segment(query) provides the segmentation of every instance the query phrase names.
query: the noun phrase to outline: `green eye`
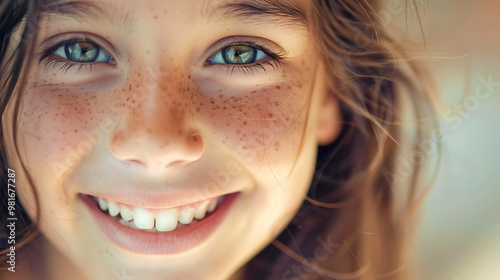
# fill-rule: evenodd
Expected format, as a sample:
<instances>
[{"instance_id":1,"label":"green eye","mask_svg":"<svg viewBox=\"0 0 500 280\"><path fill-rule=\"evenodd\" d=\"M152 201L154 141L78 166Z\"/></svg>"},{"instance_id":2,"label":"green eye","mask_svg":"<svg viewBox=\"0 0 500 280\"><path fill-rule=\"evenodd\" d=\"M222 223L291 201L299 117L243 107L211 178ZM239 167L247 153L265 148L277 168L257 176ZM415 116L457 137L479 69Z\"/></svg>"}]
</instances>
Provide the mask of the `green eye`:
<instances>
[{"instance_id":1,"label":"green eye","mask_svg":"<svg viewBox=\"0 0 500 280\"><path fill-rule=\"evenodd\" d=\"M80 41L78 42L68 43L63 45L57 49L54 53L60 56L65 59L75 62L83 62L81 63L90 62L110 62L111 56L105 52L102 48L92 42Z\"/></svg>"},{"instance_id":2,"label":"green eye","mask_svg":"<svg viewBox=\"0 0 500 280\"><path fill-rule=\"evenodd\" d=\"M68 59L74 61L87 62L91 62L95 60L98 55L99 51L98 47L92 44L83 42L78 42L80 43L69 44L71 45L66 45L66 52Z\"/></svg>"},{"instance_id":3,"label":"green eye","mask_svg":"<svg viewBox=\"0 0 500 280\"><path fill-rule=\"evenodd\" d=\"M244 64L251 63L255 62L256 52L257 51L253 48L248 46L229 46L231 47L227 47L222 50L222 56L224 60L225 63L232 64Z\"/></svg>"},{"instance_id":4,"label":"green eye","mask_svg":"<svg viewBox=\"0 0 500 280\"><path fill-rule=\"evenodd\" d=\"M264 52L254 47L246 45L233 45L224 48L213 55L208 60L213 64L250 64L259 61L268 57Z\"/></svg>"}]
</instances>

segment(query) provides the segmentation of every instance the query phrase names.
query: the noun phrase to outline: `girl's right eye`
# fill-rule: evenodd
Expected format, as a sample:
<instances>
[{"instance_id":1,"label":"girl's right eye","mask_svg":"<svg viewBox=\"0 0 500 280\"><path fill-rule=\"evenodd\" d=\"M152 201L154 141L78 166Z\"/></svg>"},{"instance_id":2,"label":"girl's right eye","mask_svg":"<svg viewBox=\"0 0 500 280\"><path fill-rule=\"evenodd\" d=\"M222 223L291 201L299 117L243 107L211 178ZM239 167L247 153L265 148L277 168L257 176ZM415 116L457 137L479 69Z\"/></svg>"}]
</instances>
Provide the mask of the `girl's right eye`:
<instances>
[{"instance_id":1,"label":"girl's right eye","mask_svg":"<svg viewBox=\"0 0 500 280\"><path fill-rule=\"evenodd\" d=\"M57 55L64 59L74 62L83 62L81 63L90 62L107 62L109 63L112 59L112 57L104 51L101 47L94 43L86 41L80 41L76 42L67 43L62 45L53 52L53 54Z\"/></svg>"}]
</instances>

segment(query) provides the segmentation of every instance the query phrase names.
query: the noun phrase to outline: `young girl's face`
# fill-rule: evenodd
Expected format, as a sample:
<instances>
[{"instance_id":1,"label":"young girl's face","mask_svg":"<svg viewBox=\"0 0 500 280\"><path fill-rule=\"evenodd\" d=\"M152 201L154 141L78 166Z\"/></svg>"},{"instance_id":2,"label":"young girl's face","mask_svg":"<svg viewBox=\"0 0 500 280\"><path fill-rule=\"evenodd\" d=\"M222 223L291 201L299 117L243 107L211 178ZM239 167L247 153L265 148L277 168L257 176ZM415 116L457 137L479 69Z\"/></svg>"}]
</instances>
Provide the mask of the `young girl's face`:
<instances>
[{"instance_id":1,"label":"young girl's face","mask_svg":"<svg viewBox=\"0 0 500 280\"><path fill-rule=\"evenodd\" d=\"M56 2L45 10L38 31L36 47L19 109L17 146L21 157L15 156L12 132L15 102L10 102L3 120L10 166L17 171L18 196L31 217L35 218L35 198L20 167L22 161L32 178L41 206L41 229L50 244L44 253L57 259L56 248L84 273L93 279L107 279L125 271L142 279L211 279L222 279L229 276L272 241L291 219L303 201L313 174L317 144L330 142L339 130L336 101L326 95L325 78L310 28L302 17L290 8L309 10L308 1L202 1L102 1Z\"/></svg>"}]
</instances>

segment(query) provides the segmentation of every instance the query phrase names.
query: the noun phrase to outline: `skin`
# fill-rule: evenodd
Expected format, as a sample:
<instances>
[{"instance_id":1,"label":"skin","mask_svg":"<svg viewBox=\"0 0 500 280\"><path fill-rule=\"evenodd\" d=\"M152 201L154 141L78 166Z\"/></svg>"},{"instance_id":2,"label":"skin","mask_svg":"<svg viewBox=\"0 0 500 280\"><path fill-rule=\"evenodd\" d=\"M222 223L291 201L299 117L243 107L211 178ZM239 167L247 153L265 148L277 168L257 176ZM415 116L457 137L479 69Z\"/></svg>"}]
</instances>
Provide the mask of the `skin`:
<instances>
[{"instance_id":1,"label":"skin","mask_svg":"<svg viewBox=\"0 0 500 280\"><path fill-rule=\"evenodd\" d=\"M281 232L297 211L307 192L314 170L317 145L330 143L337 137L340 127L338 104L325 87L326 78L310 30L276 24L272 25L224 20L207 20L203 11L228 1L211 1L199 6L193 1L133 1L121 2L102 0L99 5L117 13L127 13L133 22L126 24L109 24L109 18L78 19L70 17L54 16L43 18L38 34L36 54L45 47L84 32L103 47L116 61L115 65L101 63L89 68L72 67L67 72L33 58L26 86L22 92L17 146L21 157L14 156L12 129L14 106L10 101L3 119L10 168L16 169L18 196L31 217L35 217L35 197L26 184L27 179L20 166L22 160L33 179L42 208L40 229L46 236L36 254L45 261L32 269L46 274L44 279L78 279L73 271L79 271L83 279L108 279L125 270L127 274L143 279L195 279L236 279L242 276L234 273L266 246ZM241 192L239 199L211 237L197 247L179 254L162 256L133 254L118 247L104 237L85 207L77 196L79 192L102 188L110 192L130 192L139 188L146 193L185 194L197 201L211 195ZM251 75L241 70L227 71L223 65L205 65L206 59L221 48L210 48L215 41L231 42L235 36L260 43L271 49L286 51L284 62L276 68L264 65L267 72L256 69ZM227 171L229 162L234 174L222 183L209 174L222 174ZM307 0L302 3L307 9Z\"/></svg>"}]
</instances>

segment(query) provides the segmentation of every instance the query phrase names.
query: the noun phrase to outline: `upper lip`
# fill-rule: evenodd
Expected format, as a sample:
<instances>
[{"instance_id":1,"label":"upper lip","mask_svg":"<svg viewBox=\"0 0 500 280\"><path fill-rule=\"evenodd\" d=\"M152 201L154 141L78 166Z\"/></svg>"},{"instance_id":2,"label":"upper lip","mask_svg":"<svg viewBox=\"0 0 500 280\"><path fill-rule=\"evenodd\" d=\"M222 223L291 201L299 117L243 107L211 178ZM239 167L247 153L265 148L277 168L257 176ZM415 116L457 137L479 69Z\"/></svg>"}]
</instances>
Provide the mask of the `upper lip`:
<instances>
[{"instance_id":1,"label":"upper lip","mask_svg":"<svg viewBox=\"0 0 500 280\"><path fill-rule=\"evenodd\" d=\"M128 192L82 192L82 194L90 195L104 199L111 200L123 204L144 208L169 208L181 206L203 201L208 199L215 198L226 195L231 193L222 193L219 195L204 196L199 194L197 195L189 195L189 193L179 194L174 195L170 194L155 194L136 191L132 191Z\"/></svg>"},{"instance_id":2,"label":"upper lip","mask_svg":"<svg viewBox=\"0 0 500 280\"><path fill-rule=\"evenodd\" d=\"M81 163L68 174L64 176L63 187L69 197L78 195L79 193L114 201L123 204L144 208L172 208L187 205L233 193L245 191L253 186L253 181L247 172L243 172L237 176L232 176L223 182L215 180L210 174L218 174L224 169L220 163L207 164L199 164L190 170L180 169L170 169L160 176L152 177L148 174L132 169L120 164L116 164L113 160L101 160L102 164L94 164L90 159Z\"/></svg>"}]
</instances>

